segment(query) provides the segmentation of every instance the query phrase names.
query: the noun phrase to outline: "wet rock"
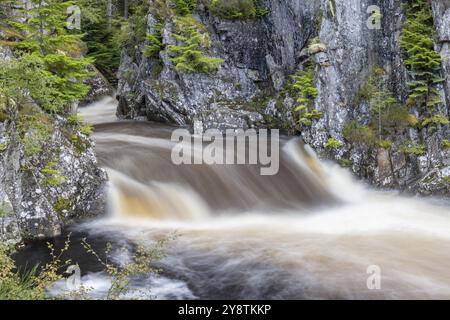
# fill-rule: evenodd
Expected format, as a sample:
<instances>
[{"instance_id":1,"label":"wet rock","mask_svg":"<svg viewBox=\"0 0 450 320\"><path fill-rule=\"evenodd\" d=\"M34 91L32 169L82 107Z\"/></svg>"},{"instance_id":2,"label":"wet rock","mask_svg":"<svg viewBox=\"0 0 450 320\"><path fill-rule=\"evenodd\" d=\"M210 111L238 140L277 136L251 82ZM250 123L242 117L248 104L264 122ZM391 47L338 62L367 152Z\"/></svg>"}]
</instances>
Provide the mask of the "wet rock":
<instances>
[{"instance_id":1,"label":"wet rock","mask_svg":"<svg viewBox=\"0 0 450 320\"><path fill-rule=\"evenodd\" d=\"M142 118L190 126L196 120L202 120L207 128L266 127L288 128L291 133L301 134L306 143L312 146L320 156L352 163L351 168L354 173L380 187L406 188L417 193L442 193L438 180L445 179L445 161L448 156L436 142L449 138L448 126L442 126L432 133L411 128L402 138L425 142L428 150L422 159L397 152L388 153L376 149L356 148L346 143L342 131L350 121L355 119L364 124L371 123L371 111L367 103L358 100L359 94L374 67L380 67L385 70L389 87L398 101L405 102L408 94L407 76L399 44L404 15L402 10L403 0L364 0L334 1L262 0L260 4L268 9L268 15L260 19L225 21L215 17L200 5L193 14L209 30L212 45L207 55L223 58L224 63L218 71L208 74L185 74L176 71L165 48L158 59L143 56L144 43L137 52L131 48L124 48L119 75L119 115L126 118ZM295 100L283 93L290 76L303 67L305 61L315 61L315 83L319 93L314 108L324 115L319 119L315 119L310 127L299 128L295 113ZM441 114L449 114L450 90L450 13L448 0L436 0L432 2L438 36L437 48L443 56L443 75L446 79L441 91L444 103L439 106ZM162 33L164 45L174 44L173 21L167 17ZM324 148L330 136L342 142L342 148L331 153ZM374 5L381 10L381 26L371 25L369 20ZM150 15L148 27L150 33L156 19ZM432 182L420 183L425 177ZM332 11L329 3L334 3Z\"/></svg>"}]
</instances>

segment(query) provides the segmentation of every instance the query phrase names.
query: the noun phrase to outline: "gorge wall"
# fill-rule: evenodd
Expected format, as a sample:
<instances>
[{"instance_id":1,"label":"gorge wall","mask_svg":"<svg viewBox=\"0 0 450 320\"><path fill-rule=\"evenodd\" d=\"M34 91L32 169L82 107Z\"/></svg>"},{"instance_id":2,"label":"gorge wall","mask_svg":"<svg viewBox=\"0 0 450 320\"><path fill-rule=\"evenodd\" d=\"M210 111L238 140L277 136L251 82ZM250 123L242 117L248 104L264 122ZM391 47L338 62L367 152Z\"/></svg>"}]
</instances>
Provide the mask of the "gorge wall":
<instances>
[{"instance_id":1,"label":"gorge wall","mask_svg":"<svg viewBox=\"0 0 450 320\"><path fill-rule=\"evenodd\" d=\"M450 161L448 120L450 97L450 66L449 37L450 13L448 1L439 0L431 1L436 29L435 48L442 56L441 76L446 80L436 85L442 99L434 112L446 118L432 127L408 124L409 120L393 122L392 128L379 137L377 143L367 143L357 137L365 135L366 127L372 126L370 137L378 133L374 121L372 97L367 95L367 85L377 72L377 80L395 101L396 105L407 105L409 90L409 77L400 43L402 29L406 20L404 6L411 6L411 1L391 0L349 0L345 1L313 0L261 0L259 6L268 10L257 17L228 19L215 13L209 1L198 1L192 9L192 15L199 35L208 39L202 47L205 56L223 59L218 71L200 72L187 72L177 66L177 51L173 48L183 42L183 15L191 16L178 10L176 1L150 1L145 17L147 34L154 37L124 45L119 73L118 97L119 101L118 115L124 118L155 120L183 125L193 125L196 120L202 121L203 128L281 128L292 134L300 134L322 157L336 160L359 176L378 186L404 189L423 194L449 194ZM312 81L317 93L304 99L292 88L305 87L305 70L312 69ZM420 118L420 111L410 106L406 118ZM149 54L145 50L156 42L158 50ZM378 29L375 25L378 18L381 24ZM304 103L305 107L298 107L298 101ZM351 123L356 128L352 131L348 128Z\"/></svg>"},{"instance_id":2,"label":"gorge wall","mask_svg":"<svg viewBox=\"0 0 450 320\"><path fill-rule=\"evenodd\" d=\"M40 238L52 237L60 234L63 227L72 220L104 213L105 201L104 187L107 178L104 170L98 167L93 144L87 132L80 129L80 125L75 118L71 121L61 116L46 114L35 104L27 108L23 107L19 115L16 109L6 108L4 97L0 96L0 241L15 243ZM6 62L13 56L9 48L0 46L0 62ZM107 87L101 88L101 81L95 76L91 81L98 84L97 89L91 92L90 98L94 99L99 92L107 92Z\"/></svg>"}]
</instances>

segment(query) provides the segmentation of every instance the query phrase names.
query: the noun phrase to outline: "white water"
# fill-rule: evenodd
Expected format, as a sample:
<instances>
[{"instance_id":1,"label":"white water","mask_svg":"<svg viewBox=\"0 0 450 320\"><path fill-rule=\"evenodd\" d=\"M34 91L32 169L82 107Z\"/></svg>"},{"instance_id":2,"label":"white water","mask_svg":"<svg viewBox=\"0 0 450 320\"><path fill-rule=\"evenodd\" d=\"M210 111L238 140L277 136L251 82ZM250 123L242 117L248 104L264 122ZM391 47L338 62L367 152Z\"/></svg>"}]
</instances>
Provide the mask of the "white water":
<instances>
[{"instance_id":1,"label":"white water","mask_svg":"<svg viewBox=\"0 0 450 320\"><path fill-rule=\"evenodd\" d=\"M127 122L116 127L99 127L96 136L101 163L109 168L111 183L111 213L108 217L82 225L81 229L93 235L106 235L129 241L154 240L176 231L178 236L167 249L168 256L160 263L166 274L160 281L166 290L149 280L136 284L146 288L154 286L162 298L285 298L342 299L375 298L433 298L450 299L450 209L448 202L400 197L397 193L375 192L353 180L348 172L335 165L320 163L294 139L284 144L282 160L284 164L279 177L269 181L254 174L258 170L226 167L175 168L168 163L166 152L171 144L165 135L171 129L147 124ZM366 283L368 275L366 271L371 264L381 267L381 290L368 290ZM100 103L85 110L98 123L97 111L103 108ZM331 194L338 198L337 202L330 202ZM166 293L171 287L174 291L172 295ZM96 279L103 283L100 274Z\"/></svg>"}]
</instances>

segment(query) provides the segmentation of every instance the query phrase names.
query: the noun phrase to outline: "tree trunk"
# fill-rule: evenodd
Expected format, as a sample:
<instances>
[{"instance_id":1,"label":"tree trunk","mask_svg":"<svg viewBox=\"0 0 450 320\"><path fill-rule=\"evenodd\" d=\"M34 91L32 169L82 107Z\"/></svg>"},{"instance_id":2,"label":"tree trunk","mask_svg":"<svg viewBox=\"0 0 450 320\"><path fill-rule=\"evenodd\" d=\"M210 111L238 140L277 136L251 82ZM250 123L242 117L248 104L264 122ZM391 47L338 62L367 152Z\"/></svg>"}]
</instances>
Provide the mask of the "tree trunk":
<instances>
[{"instance_id":1,"label":"tree trunk","mask_svg":"<svg viewBox=\"0 0 450 320\"><path fill-rule=\"evenodd\" d=\"M127 21L129 17L129 2L128 0L124 0L124 17Z\"/></svg>"},{"instance_id":2,"label":"tree trunk","mask_svg":"<svg viewBox=\"0 0 450 320\"><path fill-rule=\"evenodd\" d=\"M112 0L108 0L107 3L107 28L109 32L112 28Z\"/></svg>"}]
</instances>

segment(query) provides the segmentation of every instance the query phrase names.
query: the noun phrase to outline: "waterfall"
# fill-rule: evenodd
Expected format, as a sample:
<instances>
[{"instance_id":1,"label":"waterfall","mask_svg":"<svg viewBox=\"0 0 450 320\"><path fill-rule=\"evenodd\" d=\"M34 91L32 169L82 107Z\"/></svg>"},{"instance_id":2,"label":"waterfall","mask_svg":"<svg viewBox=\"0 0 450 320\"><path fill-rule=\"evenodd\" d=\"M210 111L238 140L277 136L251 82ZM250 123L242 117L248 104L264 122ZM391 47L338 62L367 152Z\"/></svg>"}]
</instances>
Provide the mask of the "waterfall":
<instances>
[{"instance_id":1,"label":"waterfall","mask_svg":"<svg viewBox=\"0 0 450 320\"><path fill-rule=\"evenodd\" d=\"M124 241L132 243L144 240L151 242L175 231L180 234L167 249L167 256L159 264L165 274L163 281L150 278L134 284L139 287L151 283L163 294L162 298L255 299L361 299L370 298L396 299L450 298L450 224L449 203L443 200L400 197L397 193L375 191L353 179L349 172L335 165L319 161L312 150L297 138L283 138L279 174L271 177L261 177L257 166L210 166L206 165L176 166L170 160L170 151L173 145L169 138L174 127L146 122L111 122L104 112L113 107L99 103L84 110L97 123L94 137L100 164L108 170L110 181L110 215L78 226L78 231L91 237L107 238L120 243ZM374 289L367 286L371 270L380 270L380 287ZM90 283L104 283L102 276L91 272L85 280Z\"/></svg>"}]
</instances>

